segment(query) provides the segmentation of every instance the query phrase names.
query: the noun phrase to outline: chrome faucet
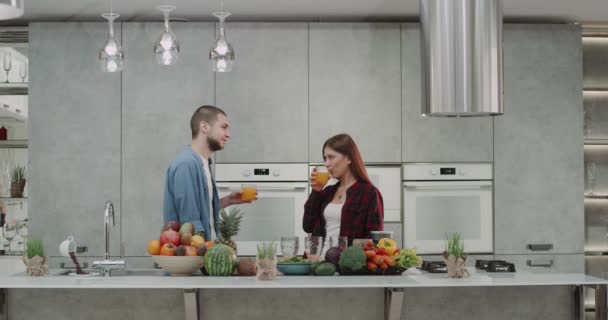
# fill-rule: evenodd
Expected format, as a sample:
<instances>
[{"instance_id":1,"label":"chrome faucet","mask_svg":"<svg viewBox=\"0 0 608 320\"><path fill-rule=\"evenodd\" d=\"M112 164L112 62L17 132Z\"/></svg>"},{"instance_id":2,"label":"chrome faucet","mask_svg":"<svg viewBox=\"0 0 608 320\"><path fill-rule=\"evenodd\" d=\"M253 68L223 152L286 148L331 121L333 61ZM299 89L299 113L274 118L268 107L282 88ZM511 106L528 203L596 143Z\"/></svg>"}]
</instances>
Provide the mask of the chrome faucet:
<instances>
[{"instance_id":1,"label":"chrome faucet","mask_svg":"<svg viewBox=\"0 0 608 320\"><path fill-rule=\"evenodd\" d=\"M105 278L109 278L111 273L112 269L126 269L126 262L124 259L124 248L121 243L121 260L110 260L110 256L109 249L110 248L109 241L110 236L109 233L109 225L111 220L112 226L115 226L114 211L114 207L112 202L108 200L106 203L104 213L104 225L105 247L105 253L104 260L93 261L92 268L102 269L102 274Z\"/></svg>"}]
</instances>

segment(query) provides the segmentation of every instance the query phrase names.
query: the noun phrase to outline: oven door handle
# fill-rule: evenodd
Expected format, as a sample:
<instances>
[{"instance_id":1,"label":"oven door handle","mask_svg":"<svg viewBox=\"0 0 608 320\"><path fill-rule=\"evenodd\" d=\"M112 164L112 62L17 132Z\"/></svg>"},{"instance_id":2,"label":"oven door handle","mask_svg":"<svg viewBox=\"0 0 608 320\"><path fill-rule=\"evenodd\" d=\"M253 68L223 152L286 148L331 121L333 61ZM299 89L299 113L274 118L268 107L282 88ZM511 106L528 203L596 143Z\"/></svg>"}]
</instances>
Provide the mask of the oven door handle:
<instances>
[{"instance_id":1,"label":"oven door handle","mask_svg":"<svg viewBox=\"0 0 608 320\"><path fill-rule=\"evenodd\" d=\"M281 187L258 187L260 186L256 187L256 190L261 191L288 191L293 190L306 189L306 186L301 186ZM241 187L225 187L217 186L218 190L237 191L241 191Z\"/></svg>"},{"instance_id":2,"label":"oven door handle","mask_svg":"<svg viewBox=\"0 0 608 320\"><path fill-rule=\"evenodd\" d=\"M482 189L491 189L491 185L469 185L447 186L416 186L407 185L403 186L407 189L430 190L461 190Z\"/></svg>"}]
</instances>

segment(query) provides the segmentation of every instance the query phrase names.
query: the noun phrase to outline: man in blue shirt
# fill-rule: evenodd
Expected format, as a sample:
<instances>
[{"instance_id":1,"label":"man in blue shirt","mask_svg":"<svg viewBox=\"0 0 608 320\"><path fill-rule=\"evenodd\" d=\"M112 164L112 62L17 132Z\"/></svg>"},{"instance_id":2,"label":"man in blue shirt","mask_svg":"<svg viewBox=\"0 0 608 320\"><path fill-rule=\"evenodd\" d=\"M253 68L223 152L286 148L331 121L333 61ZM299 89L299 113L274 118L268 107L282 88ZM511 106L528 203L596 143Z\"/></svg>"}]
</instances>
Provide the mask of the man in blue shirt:
<instances>
[{"instance_id":1,"label":"man in blue shirt","mask_svg":"<svg viewBox=\"0 0 608 320\"><path fill-rule=\"evenodd\" d=\"M223 198L219 198L211 169L211 156L215 151L222 150L230 136L228 119L225 111L213 106L205 105L197 109L191 117L192 145L183 150L170 165L166 173L164 196L164 219L165 223L172 220L182 223L189 222L193 224L196 233L203 232L205 240L217 239L216 231L220 208L252 201L241 201L241 192L235 192Z\"/></svg>"}]
</instances>

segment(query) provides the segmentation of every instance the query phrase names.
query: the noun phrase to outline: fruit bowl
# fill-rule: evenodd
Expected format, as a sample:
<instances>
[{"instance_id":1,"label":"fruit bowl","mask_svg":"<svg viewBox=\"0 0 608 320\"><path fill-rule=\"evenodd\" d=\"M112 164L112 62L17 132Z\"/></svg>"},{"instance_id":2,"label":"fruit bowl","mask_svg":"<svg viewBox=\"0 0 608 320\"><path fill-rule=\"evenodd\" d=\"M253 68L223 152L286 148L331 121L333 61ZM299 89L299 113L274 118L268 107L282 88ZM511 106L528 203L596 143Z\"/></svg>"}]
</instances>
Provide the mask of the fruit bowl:
<instances>
[{"instance_id":1,"label":"fruit bowl","mask_svg":"<svg viewBox=\"0 0 608 320\"><path fill-rule=\"evenodd\" d=\"M190 276L196 271L203 267L204 263L204 257L200 256L173 256L153 255L152 257L157 264L164 270L168 272L173 276Z\"/></svg>"},{"instance_id":2,"label":"fruit bowl","mask_svg":"<svg viewBox=\"0 0 608 320\"><path fill-rule=\"evenodd\" d=\"M278 263L277 265L277 269L282 273L285 275L309 275L310 271L311 263Z\"/></svg>"}]
</instances>

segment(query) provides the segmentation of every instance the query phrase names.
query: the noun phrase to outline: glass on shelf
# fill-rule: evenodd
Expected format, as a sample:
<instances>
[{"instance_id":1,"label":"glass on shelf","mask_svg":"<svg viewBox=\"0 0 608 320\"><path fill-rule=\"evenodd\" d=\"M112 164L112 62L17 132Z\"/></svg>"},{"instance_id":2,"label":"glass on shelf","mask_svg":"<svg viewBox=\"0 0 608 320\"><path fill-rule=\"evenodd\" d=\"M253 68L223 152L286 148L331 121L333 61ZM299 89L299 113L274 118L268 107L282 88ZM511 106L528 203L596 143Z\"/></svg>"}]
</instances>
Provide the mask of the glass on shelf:
<instances>
[{"instance_id":1,"label":"glass on shelf","mask_svg":"<svg viewBox=\"0 0 608 320\"><path fill-rule=\"evenodd\" d=\"M6 74L6 78L5 83L9 83L9 73L12 67L12 55L10 51L8 51L4 53L3 60L3 69L5 70Z\"/></svg>"}]
</instances>

